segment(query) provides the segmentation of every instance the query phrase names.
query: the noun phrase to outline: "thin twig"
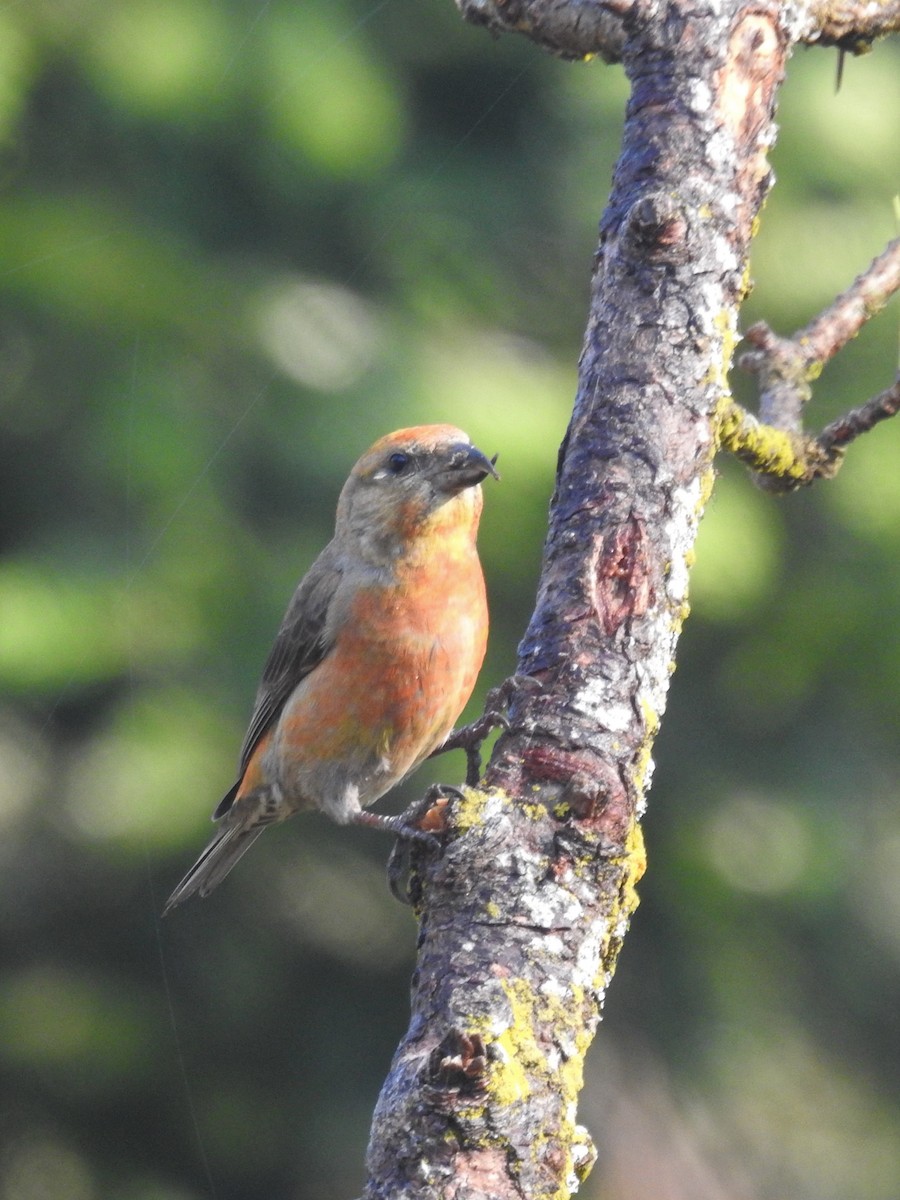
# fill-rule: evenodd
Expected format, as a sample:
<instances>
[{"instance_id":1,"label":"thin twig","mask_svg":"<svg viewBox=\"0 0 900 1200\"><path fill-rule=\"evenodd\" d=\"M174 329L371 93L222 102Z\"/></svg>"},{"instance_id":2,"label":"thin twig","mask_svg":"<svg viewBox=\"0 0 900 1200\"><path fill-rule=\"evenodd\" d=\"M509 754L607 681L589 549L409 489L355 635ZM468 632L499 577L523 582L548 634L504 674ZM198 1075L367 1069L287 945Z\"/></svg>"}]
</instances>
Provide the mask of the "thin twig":
<instances>
[{"instance_id":1,"label":"thin twig","mask_svg":"<svg viewBox=\"0 0 900 1200\"><path fill-rule=\"evenodd\" d=\"M826 309L803 329L794 335L793 340L803 348L808 365L817 370L857 335L865 322L882 309L900 288L900 237L893 240L859 277Z\"/></svg>"},{"instance_id":2,"label":"thin twig","mask_svg":"<svg viewBox=\"0 0 900 1200\"><path fill-rule=\"evenodd\" d=\"M900 374L893 385L866 403L854 409L826 426L815 440L825 453L830 455L842 452L845 447L857 437L873 428L879 422L895 415L900 411Z\"/></svg>"},{"instance_id":3,"label":"thin twig","mask_svg":"<svg viewBox=\"0 0 900 1200\"><path fill-rule=\"evenodd\" d=\"M762 423L788 432L801 433L802 427L801 411L811 396L810 381L818 376L824 364L855 336L867 320L881 310L900 287L900 237L891 242L886 248L852 284L806 326L789 338L780 337L763 321L748 328L745 338L755 348L740 355L738 366L757 375L760 385L759 417Z\"/></svg>"},{"instance_id":4,"label":"thin twig","mask_svg":"<svg viewBox=\"0 0 900 1200\"><path fill-rule=\"evenodd\" d=\"M549 0L517 0L514 4L507 0L454 0L463 17L471 23L487 27L494 34L505 32L522 34L550 52L567 59L586 59L598 56L610 63L620 61L626 41L625 19L637 8L637 0Z\"/></svg>"},{"instance_id":5,"label":"thin twig","mask_svg":"<svg viewBox=\"0 0 900 1200\"><path fill-rule=\"evenodd\" d=\"M779 337L764 321L754 324L744 336L753 348L740 356L737 365L757 376L760 392L758 419L733 402L720 414L719 441L756 471L756 481L768 490L785 491L834 475L840 467L845 447L855 438L898 411L897 385L831 424L817 436L804 435L802 412L812 393L810 385L828 361L856 335L867 320L881 310L900 288L900 238L894 240L828 307L790 338Z\"/></svg>"}]
</instances>

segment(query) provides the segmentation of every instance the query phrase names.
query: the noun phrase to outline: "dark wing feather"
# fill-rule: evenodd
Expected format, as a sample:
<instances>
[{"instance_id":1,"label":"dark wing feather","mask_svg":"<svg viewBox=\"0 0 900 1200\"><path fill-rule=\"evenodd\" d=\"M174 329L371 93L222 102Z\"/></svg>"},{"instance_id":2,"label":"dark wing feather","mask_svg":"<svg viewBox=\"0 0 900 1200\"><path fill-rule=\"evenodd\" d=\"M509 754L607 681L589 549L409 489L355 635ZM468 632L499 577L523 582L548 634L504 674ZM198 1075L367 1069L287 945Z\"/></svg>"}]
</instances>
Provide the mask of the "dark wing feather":
<instances>
[{"instance_id":1,"label":"dark wing feather","mask_svg":"<svg viewBox=\"0 0 900 1200\"><path fill-rule=\"evenodd\" d=\"M299 584L289 605L264 668L253 711L241 750L238 783L227 793L213 814L215 820L221 818L231 806L250 758L261 737L276 719L295 688L326 656L333 640L328 625L329 610L343 575L333 543L329 543Z\"/></svg>"}]
</instances>

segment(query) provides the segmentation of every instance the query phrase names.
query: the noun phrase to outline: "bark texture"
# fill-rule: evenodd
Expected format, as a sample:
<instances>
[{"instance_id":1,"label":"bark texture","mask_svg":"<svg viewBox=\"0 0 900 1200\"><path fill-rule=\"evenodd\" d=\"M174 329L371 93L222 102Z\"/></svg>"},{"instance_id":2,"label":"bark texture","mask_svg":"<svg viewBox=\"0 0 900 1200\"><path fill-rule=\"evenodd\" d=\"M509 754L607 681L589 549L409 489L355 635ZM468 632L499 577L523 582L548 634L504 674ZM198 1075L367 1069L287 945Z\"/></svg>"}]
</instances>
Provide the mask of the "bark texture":
<instances>
[{"instance_id":1,"label":"bark texture","mask_svg":"<svg viewBox=\"0 0 900 1200\"><path fill-rule=\"evenodd\" d=\"M654 4L652 0L456 0L457 7L468 22L486 27L495 33L506 32L521 33L553 53L572 60L598 55L611 63L623 59L626 41L638 42L648 22L665 20L673 5ZM852 53L865 53L875 39L900 30L900 0L790 0L780 5L781 20L792 42L835 46ZM736 12L737 5L718 6Z\"/></svg>"},{"instance_id":2,"label":"bark texture","mask_svg":"<svg viewBox=\"0 0 900 1200\"><path fill-rule=\"evenodd\" d=\"M654 9L581 3L457 0L465 15L485 25L525 32L554 51L621 57L631 83L623 148L602 222L574 412L561 450L537 605L522 643L506 732L499 739L482 783L446 805L443 850L414 847L411 892L420 921L419 957L412 987L412 1016L378 1103L368 1155L367 1200L495 1200L569 1197L593 1163L594 1149L575 1112L584 1064L645 865L639 822L652 769L651 748L663 712L680 628L687 614L688 573L698 521L710 490L721 416L730 403L727 384L752 227L771 182L767 153L774 139L773 108L793 35L785 8L763 0L695 5L686 0Z\"/></svg>"}]
</instances>

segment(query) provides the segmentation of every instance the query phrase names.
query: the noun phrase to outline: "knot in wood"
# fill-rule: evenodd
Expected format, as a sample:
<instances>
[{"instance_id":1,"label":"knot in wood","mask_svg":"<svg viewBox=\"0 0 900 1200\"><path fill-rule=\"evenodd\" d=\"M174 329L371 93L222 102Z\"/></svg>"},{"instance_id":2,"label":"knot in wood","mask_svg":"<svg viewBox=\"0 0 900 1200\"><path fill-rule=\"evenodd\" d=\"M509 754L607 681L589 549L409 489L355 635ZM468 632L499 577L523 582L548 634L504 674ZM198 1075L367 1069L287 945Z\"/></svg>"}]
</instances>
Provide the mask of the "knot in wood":
<instances>
[{"instance_id":1,"label":"knot in wood","mask_svg":"<svg viewBox=\"0 0 900 1200\"><path fill-rule=\"evenodd\" d=\"M625 235L635 252L649 261L676 261L685 258L688 224L682 209L673 196L666 193L653 193L642 197L630 208L625 219Z\"/></svg>"},{"instance_id":2,"label":"knot in wood","mask_svg":"<svg viewBox=\"0 0 900 1200\"><path fill-rule=\"evenodd\" d=\"M576 770L565 786L560 796L560 801L568 806L576 818L585 818L592 814L603 792L600 780L593 774L583 770Z\"/></svg>"},{"instance_id":3,"label":"knot in wood","mask_svg":"<svg viewBox=\"0 0 900 1200\"><path fill-rule=\"evenodd\" d=\"M523 750L522 757L528 781L543 787L560 785L556 800L568 813L563 819L577 821L581 832L613 847L623 846L633 806L616 764L589 749L569 750L550 743L542 745L531 745Z\"/></svg>"},{"instance_id":4,"label":"knot in wood","mask_svg":"<svg viewBox=\"0 0 900 1200\"><path fill-rule=\"evenodd\" d=\"M484 1093L487 1064L487 1052L482 1036L477 1033L467 1034L455 1028L449 1031L429 1056L428 1067L429 1080L433 1090L442 1094L444 1102L460 1098L471 1099Z\"/></svg>"}]
</instances>

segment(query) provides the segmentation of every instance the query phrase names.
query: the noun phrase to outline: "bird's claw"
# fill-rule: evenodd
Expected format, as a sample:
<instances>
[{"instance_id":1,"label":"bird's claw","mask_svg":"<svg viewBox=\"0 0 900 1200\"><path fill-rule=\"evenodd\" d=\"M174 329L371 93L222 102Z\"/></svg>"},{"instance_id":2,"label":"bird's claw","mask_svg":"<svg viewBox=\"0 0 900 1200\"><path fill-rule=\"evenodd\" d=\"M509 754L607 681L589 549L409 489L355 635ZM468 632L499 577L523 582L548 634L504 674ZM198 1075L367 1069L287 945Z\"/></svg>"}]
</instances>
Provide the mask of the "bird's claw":
<instances>
[{"instance_id":1,"label":"bird's claw","mask_svg":"<svg viewBox=\"0 0 900 1200\"><path fill-rule=\"evenodd\" d=\"M387 878L390 892L398 902L407 906L411 906L415 904L417 898L413 891L413 875L409 868L408 845L399 839L393 845L387 863Z\"/></svg>"},{"instance_id":2,"label":"bird's claw","mask_svg":"<svg viewBox=\"0 0 900 1200\"><path fill-rule=\"evenodd\" d=\"M446 812L450 797L463 799L462 791L450 785L436 784L430 787L422 798L396 817L390 819L396 838L388 859L387 872L390 891L399 902L409 905L415 903L418 897L413 892L416 875L410 868L410 843L431 851L439 850L442 844L439 835L447 831Z\"/></svg>"},{"instance_id":3,"label":"bird's claw","mask_svg":"<svg viewBox=\"0 0 900 1200\"><path fill-rule=\"evenodd\" d=\"M505 732L510 731L510 723L506 714L511 700L517 691L541 686L539 681L529 676L513 675L504 680L500 685L489 690L486 696L483 714L471 723L451 732L439 748L432 753L439 754L451 749L462 749L466 752L467 763L466 784L471 787L477 786L481 777L481 746L493 730L499 727Z\"/></svg>"}]
</instances>

